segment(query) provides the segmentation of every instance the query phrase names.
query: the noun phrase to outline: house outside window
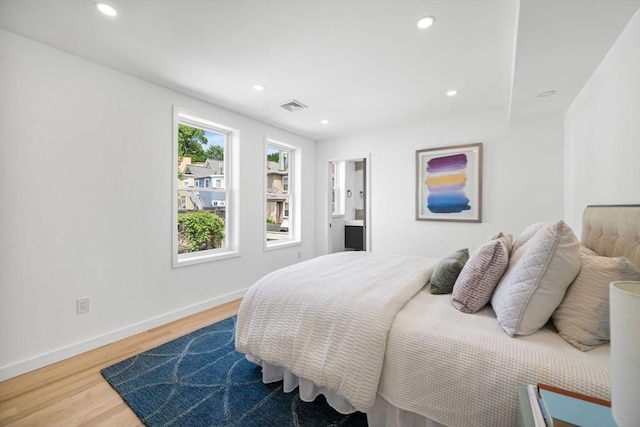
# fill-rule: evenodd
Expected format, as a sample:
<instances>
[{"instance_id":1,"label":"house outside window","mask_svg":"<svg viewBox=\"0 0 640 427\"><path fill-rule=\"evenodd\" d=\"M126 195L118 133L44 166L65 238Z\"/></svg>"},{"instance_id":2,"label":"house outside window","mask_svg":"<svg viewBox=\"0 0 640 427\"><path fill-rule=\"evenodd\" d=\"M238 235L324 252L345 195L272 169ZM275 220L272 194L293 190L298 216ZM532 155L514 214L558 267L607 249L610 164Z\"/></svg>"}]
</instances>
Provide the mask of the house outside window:
<instances>
[{"instance_id":1,"label":"house outside window","mask_svg":"<svg viewBox=\"0 0 640 427\"><path fill-rule=\"evenodd\" d=\"M300 195L300 164L301 152L300 148L278 141L267 138L265 146L265 192L266 210L265 219L266 223L265 242L265 249L268 250L300 243L301 206Z\"/></svg>"},{"instance_id":2,"label":"house outside window","mask_svg":"<svg viewBox=\"0 0 640 427\"><path fill-rule=\"evenodd\" d=\"M237 216L237 200L233 186L237 179L234 175L237 157L233 154L237 143L238 132L228 127L182 111L176 108L174 114L174 151L175 161L173 193L176 201L173 218L174 237L173 252L173 266L176 267L220 259L238 255ZM216 188L211 187L211 182L221 183Z\"/></svg>"}]
</instances>

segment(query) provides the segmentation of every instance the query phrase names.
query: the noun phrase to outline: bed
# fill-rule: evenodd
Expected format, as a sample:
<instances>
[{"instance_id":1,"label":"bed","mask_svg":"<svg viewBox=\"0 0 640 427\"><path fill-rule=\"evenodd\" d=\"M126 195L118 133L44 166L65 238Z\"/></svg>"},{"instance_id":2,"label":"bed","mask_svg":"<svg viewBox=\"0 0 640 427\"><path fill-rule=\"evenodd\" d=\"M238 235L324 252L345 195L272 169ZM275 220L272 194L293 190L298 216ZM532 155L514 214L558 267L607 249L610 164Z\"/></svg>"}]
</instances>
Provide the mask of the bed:
<instances>
[{"instance_id":1,"label":"bed","mask_svg":"<svg viewBox=\"0 0 640 427\"><path fill-rule=\"evenodd\" d=\"M584 211L581 243L564 222L533 224L513 239L501 233L491 237L472 254L456 281L453 294L433 295L429 283L444 261L416 256L391 256L372 253L350 252L322 256L268 274L249 289L239 309L235 345L250 360L262 366L264 382L283 381L286 393L298 387L301 398L310 402L321 393L336 410L343 413L366 411L369 426L512 426L517 424L517 385L541 382L600 398L610 399L608 322L608 301L597 300L597 311L607 311L585 339L572 329L572 318L586 317L582 322L594 322L593 309L587 307L596 301L583 302L585 283L600 283L599 294L612 278L640 280L640 206L589 206ZM453 306L461 278L478 277L488 283L488 272L496 270L495 286L491 289L490 302L471 314ZM497 248L507 255L486 257L478 255L482 248ZM473 291L482 287L475 283Z\"/></svg>"}]
</instances>

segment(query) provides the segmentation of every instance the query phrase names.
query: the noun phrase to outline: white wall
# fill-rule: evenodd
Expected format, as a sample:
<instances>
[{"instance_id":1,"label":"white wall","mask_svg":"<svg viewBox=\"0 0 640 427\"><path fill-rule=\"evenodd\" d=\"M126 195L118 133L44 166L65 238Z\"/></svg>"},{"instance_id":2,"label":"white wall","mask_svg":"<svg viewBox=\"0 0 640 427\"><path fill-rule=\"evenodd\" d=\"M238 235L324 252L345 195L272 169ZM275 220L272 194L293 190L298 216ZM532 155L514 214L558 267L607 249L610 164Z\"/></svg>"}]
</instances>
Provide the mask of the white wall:
<instances>
[{"instance_id":1,"label":"white wall","mask_svg":"<svg viewBox=\"0 0 640 427\"><path fill-rule=\"evenodd\" d=\"M575 229L581 229L581 217L584 207L589 204L640 204L640 11L637 11L628 25L597 69L568 109L565 116L566 139L565 144L565 214L570 225Z\"/></svg>"},{"instance_id":2,"label":"white wall","mask_svg":"<svg viewBox=\"0 0 640 427\"><path fill-rule=\"evenodd\" d=\"M499 231L518 233L530 223L540 220L557 220L563 218L563 119L561 114L539 117L506 125L505 113L496 111L462 117L404 126L318 142L316 148L317 194L318 200L316 237L318 254L327 253L327 190L322 187L326 181L327 162L334 158L356 158L370 153L371 189L371 213L372 250L376 252L417 254L438 257L446 256L455 250L466 247L473 249L492 233ZM428 222L415 220L415 153L417 149L470 143L482 141L484 158L483 191L483 223Z\"/></svg>"},{"instance_id":3,"label":"white wall","mask_svg":"<svg viewBox=\"0 0 640 427\"><path fill-rule=\"evenodd\" d=\"M0 42L0 380L243 295L244 290L265 273L298 260L298 250L304 259L314 255L314 142L31 41L2 30ZM174 104L240 130L241 219L240 230L241 257L172 270L172 109ZM262 181L265 133L276 139L302 147L303 164L303 246L263 252L264 203ZM91 313L76 316L76 297L91 296Z\"/></svg>"}]
</instances>

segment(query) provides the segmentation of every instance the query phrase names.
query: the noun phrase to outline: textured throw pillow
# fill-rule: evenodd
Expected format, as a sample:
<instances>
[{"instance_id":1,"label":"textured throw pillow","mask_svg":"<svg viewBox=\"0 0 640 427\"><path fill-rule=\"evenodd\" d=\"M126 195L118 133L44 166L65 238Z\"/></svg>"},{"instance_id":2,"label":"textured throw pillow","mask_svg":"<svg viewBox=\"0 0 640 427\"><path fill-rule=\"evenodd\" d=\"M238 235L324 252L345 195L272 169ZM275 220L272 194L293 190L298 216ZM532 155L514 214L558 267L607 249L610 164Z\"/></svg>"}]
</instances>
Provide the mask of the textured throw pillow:
<instances>
[{"instance_id":1,"label":"textured throw pillow","mask_svg":"<svg viewBox=\"0 0 640 427\"><path fill-rule=\"evenodd\" d=\"M582 351L587 351L609 341L610 337L609 322L609 284L613 281L640 281L640 271L626 257L605 257L581 254L581 268L579 274L568 289L564 299L551 317L560 335L568 342Z\"/></svg>"},{"instance_id":2,"label":"textured throw pillow","mask_svg":"<svg viewBox=\"0 0 640 427\"><path fill-rule=\"evenodd\" d=\"M509 251L511 251L511 249L513 245L513 236L510 234L504 234L503 232L499 232L493 235L492 235L483 242L486 243L500 238L504 238L507 245Z\"/></svg>"},{"instance_id":3,"label":"textured throw pillow","mask_svg":"<svg viewBox=\"0 0 640 427\"><path fill-rule=\"evenodd\" d=\"M504 237L504 235L502 232L498 232L488 237L484 242L484 243L489 242L493 240L495 240L499 238Z\"/></svg>"},{"instance_id":4,"label":"textured throw pillow","mask_svg":"<svg viewBox=\"0 0 640 427\"><path fill-rule=\"evenodd\" d=\"M451 302L457 310L467 313L475 313L486 305L490 300L496 286L508 266L510 242L508 237L504 236L485 243L472 253L455 283Z\"/></svg>"},{"instance_id":5,"label":"textured throw pillow","mask_svg":"<svg viewBox=\"0 0 640 427\"><path fill-rule=\"evenodd\" d=\"M598 254L594 251L582 244L580 244L580 250L579 248L580 255L597 256Z\"/></svg>"},{"instance_id":6,"label":"textured throw pillow","mask_svg":"<svg viewBox=\"0 0 640 427\"><path fill-rule=\"evenodd\" d=\"M467 248L456 251L439 262L433 272L430 281L430 292L433 294L448 294L452 292L456 280L470 256Z\"/></svg>"},{"instance_id":7,"label":"textured throw pillow","mask_svg":"<svg viewBox=\"0 0 640 427\"><path fill-rule=\"evenodd\" d=\"M542 227L522 245L512 250L507 270L497 286L491 300L498 322L509 336L526 335L536 332L547 322L562 300L568 287L577 275L580 268L579 243L574 233L562 220Z\"/></svg>"}]
</instances>

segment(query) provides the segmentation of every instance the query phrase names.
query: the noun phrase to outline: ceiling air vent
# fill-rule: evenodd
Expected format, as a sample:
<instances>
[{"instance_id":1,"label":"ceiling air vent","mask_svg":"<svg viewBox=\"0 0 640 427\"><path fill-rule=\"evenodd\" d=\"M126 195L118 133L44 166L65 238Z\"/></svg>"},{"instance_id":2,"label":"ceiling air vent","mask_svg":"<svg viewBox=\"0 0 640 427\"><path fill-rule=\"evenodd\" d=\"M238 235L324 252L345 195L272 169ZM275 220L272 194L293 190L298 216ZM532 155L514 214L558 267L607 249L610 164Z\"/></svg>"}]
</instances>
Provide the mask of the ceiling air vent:
<instances>
[{"instance_id":1,"label":"ceiling air vent","mask_svg":"<svg viewBox=\"0 0 640 427\"><path fill-rule=\"evenodd\" d=\"M294 99L292 100L287 102L279 106L291 112L293 112L304 109L308 108L307 106L298 101Z\"/></svg>"}]
</instances>

